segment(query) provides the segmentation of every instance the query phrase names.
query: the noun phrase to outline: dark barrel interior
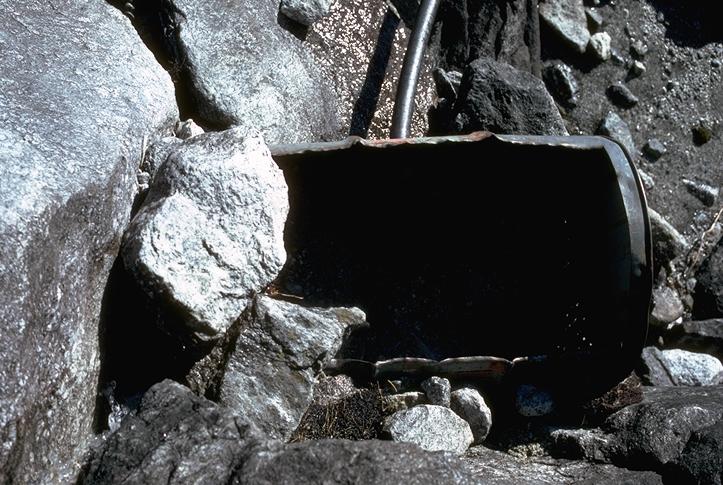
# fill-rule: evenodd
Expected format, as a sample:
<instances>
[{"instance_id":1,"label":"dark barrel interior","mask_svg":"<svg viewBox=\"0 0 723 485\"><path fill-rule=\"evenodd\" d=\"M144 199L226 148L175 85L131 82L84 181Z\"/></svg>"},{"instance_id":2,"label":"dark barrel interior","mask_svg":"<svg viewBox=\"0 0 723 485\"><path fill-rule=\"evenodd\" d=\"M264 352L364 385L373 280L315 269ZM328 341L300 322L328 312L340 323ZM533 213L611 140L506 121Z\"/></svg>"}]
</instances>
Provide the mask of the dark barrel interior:
<instances>
[{"instance_id":1,"label":"dark barrel interior","mask_svg":"<svg viewBox=\"0 0 723 485\"><path fill-rule=\"evenodd\" d=\"M628 337L645 331L639 292L636 288L628 218L614 166L604 148L577 149L562 145L528 146L488 138L480 141L387 145L382 148L359 145L337 149L274 156L288 180L291 207L285 233L288 261L276 285L282 292L302 297L306 305L356 305L366 311L371 328L357 333L345 356L373 360L403 356L441 358L470 355L510 357L593 350L617 351Z\"/></svg>"}]
</instances>

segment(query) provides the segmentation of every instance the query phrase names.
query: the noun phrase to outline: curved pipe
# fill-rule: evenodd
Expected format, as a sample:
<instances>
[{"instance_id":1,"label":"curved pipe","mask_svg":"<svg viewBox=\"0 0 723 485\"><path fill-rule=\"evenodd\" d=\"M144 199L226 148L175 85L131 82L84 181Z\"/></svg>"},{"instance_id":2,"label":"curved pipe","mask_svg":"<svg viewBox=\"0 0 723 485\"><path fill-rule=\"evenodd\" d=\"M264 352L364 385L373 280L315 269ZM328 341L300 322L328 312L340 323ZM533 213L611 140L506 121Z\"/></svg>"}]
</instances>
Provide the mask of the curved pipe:
<instances>
[{"instance_id":1,"label":"curved pipe","mask_svg":"<svg viewBox=\"0 0 723 485\"><path fill-rule=\"evenodd\" d=\"M414 29L409 40L398 85L392 121L391 138L407 138L409 135L414 104L414 99L419 76L423 62L425 48L430 37L440 0L422 0L419 10Z\"/></svg>"}]
</instances>

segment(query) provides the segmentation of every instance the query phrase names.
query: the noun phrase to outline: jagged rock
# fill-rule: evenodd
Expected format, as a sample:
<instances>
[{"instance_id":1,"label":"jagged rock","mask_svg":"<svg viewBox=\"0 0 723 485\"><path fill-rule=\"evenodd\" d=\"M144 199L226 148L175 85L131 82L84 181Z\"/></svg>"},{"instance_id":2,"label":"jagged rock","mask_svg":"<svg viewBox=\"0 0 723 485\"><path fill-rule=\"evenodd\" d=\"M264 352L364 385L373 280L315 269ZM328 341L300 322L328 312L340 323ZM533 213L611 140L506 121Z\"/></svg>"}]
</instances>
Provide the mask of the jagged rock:
<instances>
[{"instance_id":1,"label":"jagged rock","mask_svg":"<svg viewBox=\"0 0 723 485\"><path fill-rule=\"evenodd\" d=\"M450 409L446 407L431 405L419 405L407 410L396 412L385 420L384 429L393 441L413 443L428 451L448 451L458 453L464 452L472 443L474 439L469 424Z\"/></svg>"},{"instance_id":2,"label":"jagged rock","mask_svg":"<svg viewBox=\"0 0 723 485\"><path fill-rule=\"evenodd\" d=\"M625 408L609 417L599 430L558 430L551 434L555 441L554 450L571 458L581 458L615 464L619 466L663 472L666 464L673 463L679 460L694 433L714 425L718 427L723 419L723 385L704 387L654 387L644 388L645 398L643 402Z\"/></svg>"},{"instance_id":3,"label":"jagged rock","mask_svg":"<svg viewBox=\"0 0 723 485\"><path fill-rule=\"evenodd\" d=\"M696 353L678 349L671 349L661 351L654 347L648 347L643 350L642 358L646 373L646 377L649 384L657 386L709 386L723 383L723 366L717 358L708 354Z\"/></svg>"},{"instance_id":4,"label":"jagged rock","mask_svg":"<svg viewBox=\"0 0 723 485\"><path fill-rule=\"evenodd\" d=\"M652 209L648 208L648 213L651 225L651 229L653 241L653 249L654 261L657 268L665 265L677 257L686 253L690 246L685 237L681 234L666 220L657 212Z\"/></svg>"},{"instance_id":5,"label":"jagged rock","mask_svg":"<svg viewBox=\"0 0 723 485\"><path fill-rule=\"evenodd\" d=\"M586 8L585 11L587 17L588 23L588 27L590 32L596 32L603 27L604 19L600 12L593 8Z\"/></svg>"},{"instance_id":6,"label":"jagged rock","mask_svg":"<svg viewBox=\"0 0 723 485\"><path fill-rule=\"evenodd\" d=\"M474 444L478 444L483 442L487 436L492 425L492 417L491 412L484 399L476 389L468 388L460 388L451 393L451 409L469 424L474 437Z\"/></svg>"},{"instance_id":7,"label":"jagged rock","mask_svg":"<svg viewBox=\"0 0 723 485\"><path fill-rule=\"evenodd\" d=\"M544 416L553 412L555 408L555 403L551 394L547 391L532 385L524 384L518 387L515 396L515 406L518 413L523 416L528 417Z\"/></svg>"},{"instance_id":8,"label":"jagged rock","mask_svg":"<svg viewBox=\"0 0 723 485\"><path fill-rule=\"evenodd\" d=\"M633 158L637 152L633 138L627 123L614 112L610 111L601 122L597 130L597 134L609 137L624 147Z\"/></svg>"},{"instance_id":9,"label":"jagged rock","mask_svg":"<svg viewBox=\"0 0 723 485\"><path fill-rule=\"evenodd\" d=\"M245 308L255 293L262 290L276 277L286 258L283 235L288 209L287 189L283 174L276 165L261 137L242 128L236 128L221 132L195 136L174 149L155 177L144 205L129 227L124 240L123 257L125 265L150 295L160 300L166 300L184 320L194 337L200 340L215 338L229 327Z\"/></svg>"},{"instance_id":10,"label":"jagged rock","mask_svg":"<svg viewBox=\"0 0 723 485\"><path fill-rule=\"evenodd\" d=\"M607 32L600 32L591 36L589 42L589 47L597 59L604 62L610 59L612 53L611 38Z\"/></svg>"},{"instance_id":11,"label":"jagged rock","mask_svg":"<svg viewBox=\"0 0 723 485\"><path fill-rule=\"evenodd\" d=\"M578 100L577 98L579 87L571 68L568 65L561 62L554 62L544 67L542 74L546 87L558 102L567 107L573 107L577 105Z\"/></svg>"},{"instance_id":12,"label":"jagged rock","mask_svg":"<svg viewBox=\"0 0 723 485\"><path fill-rule=\"evenodd\" d=\"M523 71L540 76L540 61L539 16L536 0L505 0L499 1L485 0L474 2L468 2L453 0L442 0L437 15L437 22L440 26L440 36L439 45L442 68L463 71L470 61L483 57L503 62Z\"/></svg>"},{"instance_id":13,"label":"jagged rock","mask_svg":"<svg viewBox=\"0 0 723 485\"><path fill-rule=\"evenodd\" d=\"M680 457L667 467L665 477L672 483L722 484L723 480L723 422L719 422L711 426L693 432Z\"/></svg>"},{"instance_id":14,"label":"jagged rock","mask_svg":"<svg viewBox=\"0 0 723 485\"><path fill-rule=\"evenodd\" d=\"M185 85L200 117L199 121L209 125L226 128L237 124L258 129L268 143L290 143L320 141L341 137L336 101L331 81L327 79L300 40L278 24L278 1L230 2L223 0L169 0L167 7L171 21L164 30L173 55L172 62L182 70L182 76L187 79Z\"/></svg>"},{"instance_id":15,"label":"jagged rock","mask_svg":"<svg viewBox=\"0 0 723 485\"><path fill-rule=\"evenodd\" d=\"M144 484L229 483L235 471L264 441L264 437L245 419L201 397L196 396L187 388L169 380L165 380L149 389L143 397L138 411L124 419L118 431L109 435L100 448L95 450L81 483L90 484Z\"/></svg>"},{"instance_id":16,"label":"jagged rock","mask_svg":"<svg viewBox=\"0 0 723 485\"><path fill-rule=\"evenodd\" d=\"M607 92L608 96L615 105L622 108L631 108L638 104L639 100L625 84L621 82L617 82L608 87Z\"/></svg>"},{"instance_id":17,"label":"jagged rock","mask_svg":"<svg viewBox=\"0 0 723 485\"><path fill-rule=\"evenodd\" d=\"M723 319L711 319L699 321L687 321L672 327L665 335L665 340L666 344L676 348L682 348L689 351L706 353L713 355L719 359L723 359Z\"/></svg>"},{"instance_id":18,"label":"jagged rock","mask_svg":"<svg viewBox=\"0 0 723 485\"><path fill-rule=\"evenodd\" d=\"M471 63L464 73L459 96L454 108L453 132L466 133L479 130L486 130L503 134L567 135L567 131L553 100L546 90L542 81L527 73L518 70L510 66L489 59L481 58Z\"/></svg>"},{"instance_id":19,"label":"jagged rock","mask_svg":"<svg viewBox=\"0 0 723 485\"><path fill-rule=\"evenodd\" d=\"M441 97L452 101L456 100L459 89L462 79L462 73L454 70L446 71L440 68L436 68L433 72L436 87L438 95Z\"/></svg>"},{"instance_id":20,"label":"jagged rock","mask_svg":"<svg viewBox=\"0 0 723 485\"><path fill-rule=\"evenodd\" d=\"M715 204L719 194L719 189L711 186L707 184L686 179L681 180L688 191L688 192L702 202L705 206L710 207Z\"/></svg>"},{"instance_id":21,"label":"jagged rock","mask_svg":"<svg viewBox=\"0 0 723 485\"><path fill-rule=\"evenodd\" d=\"M387 408L394 412L408 409L421 404L431 404L428 399L425 393L414 391L403 392L405 393L392 394L385 397L385 403Z\"/></svg>"},{"instance_id":22,"label":"jagged rock","mask_svg":"<svg viewBox=\"0 0 723 485\"><path fill-rule=\"evenodd\" d=\"M665 147L659 140L654 138L647 141L643 148L643 151L647 158L652 161L656 161L664 155L667 151Z\"/></svg>"},{"instance_id":23,"label":"jagged rock","mask_svg":"<svg viewBox=\"0 0 723 485\"><path fill-rule=\"evenodd\" d=\"M651 191L655 186L655 182L651 175L639 168L638 169L638 174L643 186L646 191Z\"/></svg>"},{"instance_id":24,"label":"jagged rock","mask_svg":"<svg viewBox=\"0 0 723 485\"><path fill-rule=\"evenodd\" d=\"M704 261L696 274L696 285L694 289L694 296L693 317L697 319L719 318L723 316L723 240L721 240L709 256Z\"/></svg>"},{"instance_id":25,"label":"jagged rock","mask_svg":"<svg viewBox=\"0 0 723 485\"><path fill-rule=\"evenodd\" d=\"M240 471L234 484L273 484L291 483L303 485L319 484L340 485L350 483L404 485L412 483L431 483L443 485L465 485L478 484L480 479L471 473L460 459L448 453L431 453L411 444L371 440L356 442L341 440L322 440L284 445L276 444L253 456Z\"/></svg>"},{"instance_id":26,"label":"jagged rock","mask_svg":"<svg viewBox=\"0 0 723 485\"><path fill-rule=\"evenodd\" d=\"M547 0L539 4L540 17L562 40L580 54L584 53L588 45L590 34L587 27L587 22L585 10L582 0Z\"/></svg>"},{"instance_id":27,"label":"jagged rock","mask_svg":"<svg viewBox=\"0 0 723 485\"><path fill-rule=\"evenodd\" d=\"M610 485L663 485L662 477L658 474L650 471L636 471L611 465L581 461L558 460L547 457L529 457L521 458L482 446L474 446L462 458L480 482L498 485L557 485L561 484Z\"/></svg>"},{"instance_id":28,"label":"jagged rock","mask_svg":"<svg viewBox=\"0 0 723 485\"><path fill-rule=\"evenodd\" d=\"M333 0L281 0L280 9L281 13L305 26L309 26L329 14Z\"/></svg>"},{"instance_id":29,"label":"jagged rock","mask_svg":"<svg viewBox=\"0 0 723 485\"><path fill-rule=\"evenodd\" d=\"M421 383L421 386L425 393L428 399L430 404L447 407L450 406L451 385L449 379L432 376Z\"/></svg>"},{"instance_id":30,"label":"jagged rock","mask_svg":"<svg viewBox=\"0 0 723 485\"><path fill-rule=\"evenodd\" d=\"M364 312L355 308L307 308L288 302L273 299L266 296L258 296L228 331L225 337L204 361L199 362L191 372L191 380L206 381L201 387L208 397L244 416L258 427L267 437L287 439L298 425L303 415L312 401L316 373L322 368L324 363L339 351L347 332L366 324Z\"/></svg>"},{"instance_id":31,"label":"jagged rock","mask_svg":"<svg viewBox=\"0 0 723 485\"><path fill-rule=\"evenodd\" d=\"M654 289L651 314L649 320L652 325L664 326L677 320L684 314L684 306L677 292L669 287L663 286Z\"/></svg>"},{"instance_id":32,"label":"jagged rock","mask_svg":"<svg viewBox=\"0 0 723 485\"><path fill-rule=\"evenodd\" d=\"M199 126L191 119L183 121L179 121L176 125L174 131L177 138L184 140L204 133L205 131Z\"/></svg>"},{"instance_id":33,"label":"jagged rock","mask_svg":"<svg viewBox=\"0 0 723 485\"><path fill-rule=\"evenodd\" d=\"M92 430L99 369L99 321L103 294L137 190L136 179L144 137L151 140L170 132L178 116L171 80L143 44L127 19L106 2L64 2L49 4L35 0L20 2L0 0L0 121L0 320L2 327L0 331L0 483L51 483L72 482L77 471L77 458Z\"/></svg>"},{"instance_id":34,"label":"jagged rock","mask_svg":"<svg viewBox=\"0 0 723 485\"><path fill-rule=\"evenodd\" d=\"M630 405L638 403L643 400L643 395L640 378L634 372L614 387L600 396L591 400L584 404L582 408L584 413L586 423L596 425L603 421L610 415Z\"/></svg>"},{"instance_id":35,"label":"jagged rock","mask_svg":"<svg viewBox=\"0 0 723 485\"><path fill-rule=\"evenodd\" d=\"M636 60L632 62L630 67L629 74L633 78L642 76L646 72L647 68L643 62Z\"/></svg>"}]
</instances>

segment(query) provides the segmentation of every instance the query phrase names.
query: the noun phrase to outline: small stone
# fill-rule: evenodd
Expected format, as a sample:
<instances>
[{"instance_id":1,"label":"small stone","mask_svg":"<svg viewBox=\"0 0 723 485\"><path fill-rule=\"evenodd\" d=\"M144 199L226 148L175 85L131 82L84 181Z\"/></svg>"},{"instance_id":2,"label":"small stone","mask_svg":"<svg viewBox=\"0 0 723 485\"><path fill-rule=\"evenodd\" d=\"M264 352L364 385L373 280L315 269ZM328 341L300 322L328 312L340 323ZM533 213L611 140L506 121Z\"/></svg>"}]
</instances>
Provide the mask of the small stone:
<instances>
[{"instance_id":1,"label":"small stone","mask_svg":"<svg viewBox=\"0 0 723 485\"><path fill-rule=\"evenodd\" d=\"M184 140L204 133L205 131L199 126L195 123L193 119L189 119L185 121L181 121L177 122L174 131L177 138Z\"/></svg>"},{"instance_id":2,"label":"small stone","mask_svg":"<svg viewBox=\"0 0 723 485\"><path fill-rule=\"evenodd\" d=\"M639 77L643 75L646 71L646 67L643 62L636 60L635 59L631 65L629 72L631 77Z\"/></svg>"},{"instance_id":3,"label":"small stone","mask_svg":"<svg viewBox=\"0 0 723 485\"><path fill-rule=\"evenodd\" d=\"M600 32L590 36L589 47L599 61L607 61L611 56L611 36L606 32Z\"/></svg>"},{"instance_id":4,"label":"small stone","mask_svg":"<svg viewBox=\"0 0 723 485\"><path fill-rule=\"evenodd\" d=\"M568 65L561 62L555 62L544 67L542 74L545 84L548 90L559 103L566 107L570 108L576 106L578 101L577 96L579 89L578 84L571 69Z\"/></svg>"},{"instance_id":5,"label":"small stone","mask_svg":"<svg viewBox=\"0 0 723 485\"><path fill-rule=\"evenodd\" d=\"M710 141L713 136L713 132L711 128L706 124L702 122L692 128L693 141L698 147Z\"/></svg>"},{"instance_id":6,"label":"small stone","mask_svg":"<svg viewBox=\"0 0 723 485\"><path fill-rule=\"evenodd\" d=\"M425 404L431 404L428 399L425 393L414 391L389 395L384 398L386 407L391 411L400 411L410 409L418 405Z\"/></svg>"},{"instance_id":7,"label":"small stone","mask_svg":"<svg viewBox=\"0 0 723 485\"><path fill-rule=\"evenodd\" d=\"M632 55L639 59L643 59L648 51L648 46L641 40L637 40L631 44L630 51Z\"/></svg>"},{"instance_id":8,"label":"small stone","mask_svg":"<svg viewBox=\"0 0 723 485\"><path fill-rule=\"evenodd\" d=\"M643 361L648 372L647 377L651 385L660 386L706 386L717 385L723 382L723 365L716 357L706 354L691 352L679 349L673 349L661 351L653 347L649 347L643 350Z\"/></svg>"},{"instance_id":9,"label":"small stone","mask_svg":"<svg viewBox=\"0 0 723 485\"><path fill-rule=\"evenodd\" d=\"M585 52L590 38L590 34L587 27L587 20L584 7L582 0L550 0L539 4L540 17L562 40L581 54Z\"/></svg>"},{"instance_id":10,"label":"small stone","mask_svg":"<svg viewBox=\"0 0 723 485\"><path fill-rule=\"evenodd\" d=\"M655 288L653 294L653 300L652 309L650 317L650 323L654 325L664 326L677 320L683 315L684 309L683 304L677 292L666 286Z\"/></svg>"},{"instance_id":11,"label":"small stone","mask_svg":"<svg viewBox=\"0 0 723 485\"><path fill-rule=\"evenodd\" d=\"M706 184L686 179L681 180L688 191L688 192L702 202L705 206L710 207L715 204L719 194L719 189Z\"/></svg>"},{"instance_id":12,"label":"small stone","mask_svg":"<svg viewBox=\"0 0 723 485\"><path fill-rule=\"evenodd\" d=\"M437 67L433 72L433 76L438 95L442 98L448 99L452 101L456 100L459 89L463 76L461 72L453 70L447 71Z\"/></svg>"},{"instance_id":13,"label":"small stone","mask_svg":"<svg viewBox=\"0 0 723 485\"><path fill-rule=\"evenodd\" d=\"M643 148L643 151L649 161L656 161L664 155L667 151L664 145L657 139L654 138L647 141Z\"/></svg>"},{"instance_id":14,"label":"small stone","mask_svg":"<svg viewBox=\"0 0 723 485\"><path fill-rule=\"evenodd\" d=\"M618 82L608 87L607 93L612 102L616 105L623 108L630 108L638 104L639 100L630 90L626 85L620 82Z\"/></svg>"},{"instance_id":15,"label":"small stone","mask_svg":"<svg viewBox=\"0 0 723 485\"><path fill-rule=\"evenodd\" d=\"M474 444L479 444L483 442L488 434L492 424L492 418L491 411L480 394L476 389L468 388L461 388L451 393L451 409L458 415L468 422L472 431L474 438Z\"/></svg>"},{"instance_id":16,"label":"small stone","mask_svg":"<svg viewBox=\"0 0 723 485\"><path fill-rule=\"evenodd\" d=\"M638 167L637 171L641 181L645 190L648 191L652 190L655 186L655 182L651 175L639 168Z\"/></svg>"},{"instance_id":17,"label":"small stone","mask_svg":"<svg viewBox=\"0 0 723 485\"><path fill-rule=\"evenodd\" d=\"M711 66L714 68L720 68L721 66L721 60L719 59L712 59L711 62Z\"/></svg>"},{"instance_id":18,"label":"small stone","mask_svg":"<svg viewBox=\"0 0 723 485\"><path fill-rule=\"evenodd\" d=\"M547 415L554 411L555 405L551 394L547 391L532 385L524 384L518 387L515 397L515 406L518 413L523 416L528 417L534 417Z\"/></svg>"},{"instance_id":19,"label":"small stone","mask_svg":"<svg viewBox=\"0 0 723 485\"><path fill-rule=\"evenodd\" d=\"M585 11L588 21L588 29L592 32L596 32L602 27L604 20L602 16L596 9L592 8L586 8Z\"/></svg>"},{"instance_id":20,"label":"small stone","mask_svg":"<svg viewBox=\"0 0 723 485\"><path fill-rule=\"evenodd\" d=\"M430 403L431 404L440 406L449 407L450 403L451 385L449 379L433 376L421 383L421 386L425 393Z\"/></svg>"},{"instance_id":21,"label":"small stone","mask_svg":"<svg viewBox=\"0 0 723 485\"><path fill-rule=\"evenodd\" d=\"M329 14L333 0L282 0L280 6L281 13L307 27Z\"/></svg>"},{"instance_id":22,"label":"small stone","mask_svg":"<svg viewBox=\"0 0 723 485\"><path fill-rule=\"evenodd\" d=\"M622 118L614 112L609 112L601 122L596 132L597 134L609 137L610 138L623 146L631 156L635 155L637 150L629 128L627 124Z\"/></svg>"},{"instance_id":23,"label":"small stone","mask_svg":"<svg viewBox=\"0 0 723 485\"><path fill-rule=\"evenodd\" d=\"M685 237L671 224L655 211L649 208L648 213L651 225L651 229L653 241L654 259L656 266L663 266L677 257L687 252L689 248L689 244Z\"/></svg>"},{"instance_id":24,"label":"small stone","mask_svg":"<svg viewBox=\"0 0 723 485\"><path fill-rule=\"evenodd\" d=\"M408 410L396 412L385 421L384 429L390 436L393 441L412 443L427 451L447 451L457 453L462 453L473 443L474 438L469 424L450 409L442 406L426 405L419 405Z\"/></svg>"}]
</instances>

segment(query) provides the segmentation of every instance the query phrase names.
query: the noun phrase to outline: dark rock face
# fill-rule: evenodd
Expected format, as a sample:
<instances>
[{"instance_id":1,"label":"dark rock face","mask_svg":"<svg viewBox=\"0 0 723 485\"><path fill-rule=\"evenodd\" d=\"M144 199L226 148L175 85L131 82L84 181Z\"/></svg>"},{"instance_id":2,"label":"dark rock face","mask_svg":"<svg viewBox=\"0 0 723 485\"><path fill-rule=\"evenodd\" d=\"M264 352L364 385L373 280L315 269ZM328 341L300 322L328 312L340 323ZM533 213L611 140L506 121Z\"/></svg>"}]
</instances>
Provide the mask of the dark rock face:
<instances>
[{"instance_id":1,"label":"dark rock face","mask_svg":"<svg viewBox=\"0 0 723 485\"><path fill-rule=\"evenodd\" d=\"M595 485L599 484L610 485L662 485L662 478L659 474L649 471L636 471L611 465L579 461L559 460L547 457L521 459L508 454L481 446L471 447L463 457L464 461L477 477L484 477L481 483L493 485L541 485L576 484Z\"/></svg>"},{"instance_id":2,"label":"dark rock face","mask_svg":"<svg viewBox=\"0 0 723 485\"><path fill-rule=\"evenodd\" d=\"M611 463L618 466L633 467L664 472L666 464L678 462L695 433L711 426L719 426L723 418L723 385L697 388L663 387L644 388L645 398L643 402L625 408L609 417L599 430L553 431L557 444L557 448L569 456Z\"/></svg>"},{"instance_id":3,"label":"dark rock face","mask_svg":"<svg viewBox=\"0 0 723 485\"><path fill-rule=\"evenodd\" d=\"M172 62L182 70L201 120L210 126L225 127L236 125L253 126L262 132L268 143L309 142L336 139L341 136L337 108L330 81L324 77L302 42L280 26L277 20L279 1L230 2L222 1L172 0L168 7L171 11L172 25L166 26L175 57Z\"/></svg>"},{"instance_id":4,"label":"dark rock face","mask_svg":"<svg viewBox=\"0 0 723 485\"><path fill-rule=\"evenodd\" d=\"M195 395L188 389L174 382L167 380L152 387L144 396L137 414L128 416L122 423L119 430L109 435L101 447L95 450L81 483L92 484L146 484L227 483L235 470L261 443L262 437L248 421L205 399Z\"/></svg>"},{"instance_id":5,"label":"dark rock face","mask_svg":"<svg viewBox=\"0 0 723 485\"><path fill-rule=\"evenodd\" d=\"M237 484L255 483L342 484L354 483L365 484L407 484L411 483L466 484L479 483L479 478L471 474L461 460L448 453L423 451L415 445L371 440L362 442L338 440L322 440L286 445L276 445L253 457L248 461L232 483Z\"/></svg>"},{"instance_id":6,"label":"dark rock face","mask_svg":"<svg viewBox=\"0 0 723 485\"><path fill-rule=\"evenodd\" d=\"M287 187L282 173L273 160L264 142L258 134L241 127L222 132L199 135L175 146L155 176L143 206L130 225L124 239L123 258L126 267L138 280L147 293L170 306L185 322L188 334L200 340L217 338L237 319L256 293L263 290L278 274L287 258L282 237L288 211Z\"/></svg>"},{"instance_id":7,"label":"dark rock face","mask_svg":"<svg viewBox=\"0 0 723 485\"><path fill-rule=\"evenodd\" d=\"M670 477L672 483L686 483L713 484L718 485L723 483L723 421L716 424L693 432L679 459L671 463L667 470L666 477Z\"/></svg>"},{"instance_id":8,"label":"dark rock face","mask_svg":"<svg viewBox=\"0 0 723 485\"><path fill-rule=\"evenodd\" d=\"M540 58L539 26L537 2L530 0L485 0L481 1L457 0L442 0L436 20L440 25L440 50L441 66L446 69L463 70L470 61L481 57L485 57L509 64L523 71L540 76Z\"/></svg>"},{"instance_id":9,"label":"dark rock face","mask_svg":"<svg viewBox=\"0 0 723 485\"><path fill-rule=\"evenodd\" d=\"M682 348L690 351L707 353L715 356L719 359L723 359L723 319L710 319L699 321L688 321L673 327L665 335L666 344L678 348Z\"/></svg>"},{"instance_id":10,"label":"dark rock face","mask_svg":"<svg viewBox=\"0 0 723 485\"><path fill-rule=\"evenodd\" d=\"M723 241L719 242L712 254L704 261L696 275L697 283L694 294L694 298L693 317L697 319L706 319L723 317Z\"/></svg>"},{"instance_id":11,"label":"dark rock face","mask_svg":"<svg viewBox=\"0 0 723 485\"><path fill-rule=\"evenodd\" d=\"M162 130L169 129L178 115L170 79L139 40L128 20L105 2L57 2L52 6L39 1L13 2L2 0L0 26L0 116L3 122L0 131L0 271L0 345L3 349L0 363L0 482L32 483L69 481L75 473L71 464L91 432L99 365L98 329L101 301L109 271L116 255L136 191L135 179L144 135L151 139Z\"/></svg>"},{"instance_id":12,"label":"dark rock face","mask_svg":"<svg viewBox=\"0 0 723 485\"><path fill-rule=\"evenodd\" d=\"M311 402L315 376L326 360L332 358L339 350L348 331L366 324L364 313L354 308L309 308L259 295L240 318L228 331L226 337L209 356L192 370L190 379L202 382L200 391L205 387L207 396L232 409L260 428L267 437L287 439L296 428Z\"/></svg>"},{"instance_id":13,"label":"dark rock face","mask_svg":"<svg viewBox=\"0 0 723 485\"><path fill-rule=\"evenodd\" d=\"M541 80L529 74L490 59L480 58L470 64L464 73L459 96L454 108L452 131L459 133L467 133L479 130L486 130L500 134L566 135L567 131L553 100L546 90Z\"/></svg>"}]
</instances>

